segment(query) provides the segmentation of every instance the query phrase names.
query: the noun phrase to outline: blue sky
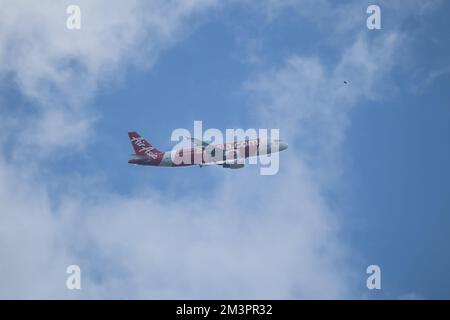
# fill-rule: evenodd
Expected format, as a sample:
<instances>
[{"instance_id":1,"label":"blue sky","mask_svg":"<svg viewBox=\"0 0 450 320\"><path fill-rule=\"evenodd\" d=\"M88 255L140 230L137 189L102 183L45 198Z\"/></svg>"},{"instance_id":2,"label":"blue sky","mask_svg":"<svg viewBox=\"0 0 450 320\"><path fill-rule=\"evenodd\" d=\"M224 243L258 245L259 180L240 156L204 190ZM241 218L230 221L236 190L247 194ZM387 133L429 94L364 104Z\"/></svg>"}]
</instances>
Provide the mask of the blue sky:
<instances>
[{"instance_id":1,"label":"blue sky","mask_svg":"<svg viewBox=\"0 0 450 320\"><path fill-rule=\"evenodd\" d=\"M4 3L9 11L28 18L26 23L0 16L0 113L1 119L0 198L4 205L0 212L1 257L0 297L81 298L402 298L449 299L450 281L444 275L450 267L449 235L450 219L449 180L450 92L450 48L446 34L450 4L444 1L380 2L383 30L366 29L368 1L321 1L252 2L176 1L165 6L160 2L132 1L128 4L112 3L108 12L100 14L104 1L78 1L83 14L81 31L67 31L64 26L66 2L46 2L38 8L32 2ZM172 129L193 127L193 120L202 120L204 128L279 128L281 137L289 143L289 149L281 154L279 174L261 177L255 165L239 170L212 168L167 169L131 166L126 163L132 151L126 132L135 129L161 150L170 150ZM83 289L79 292L65 290L65 266L78 263L83 271ZM373 263L382 267L382 290L368 291L365 269ZM39 35L32 35L38 21L42 21Z\"/></svg>"}]
</instances>

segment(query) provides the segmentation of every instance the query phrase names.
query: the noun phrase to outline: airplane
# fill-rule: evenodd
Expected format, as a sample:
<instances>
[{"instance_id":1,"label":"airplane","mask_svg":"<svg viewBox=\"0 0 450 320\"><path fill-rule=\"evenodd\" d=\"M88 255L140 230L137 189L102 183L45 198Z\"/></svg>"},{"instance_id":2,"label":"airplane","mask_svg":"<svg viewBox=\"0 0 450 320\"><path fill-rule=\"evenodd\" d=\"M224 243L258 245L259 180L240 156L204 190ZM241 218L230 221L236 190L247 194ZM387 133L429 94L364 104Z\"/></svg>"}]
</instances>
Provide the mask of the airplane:
<instances>
[{"instance_id":1,"label":"airplane","mask_svg":"<svg viewBox=\"0 0 450 320\"><path fill-rule=\"evenodd\" d=\"M190 148L173 150L165 152L160 151L154 147L143 137L136 132L128 132L129 138L135 152L127 162L131 164L151 166L172 167L184 167L198 165L201 167L208 165L218 165L224 168L235 169L239 169L244 167L243 159L259 155L269 154L282 151L288 148L287 144L278 139L272 139L266 142L259 139L239 141L235 142L213 145L207 143L194 138L189 138L195 146ZM188 162L183 160L188 158Z\"/></svg>"}]
</instances>

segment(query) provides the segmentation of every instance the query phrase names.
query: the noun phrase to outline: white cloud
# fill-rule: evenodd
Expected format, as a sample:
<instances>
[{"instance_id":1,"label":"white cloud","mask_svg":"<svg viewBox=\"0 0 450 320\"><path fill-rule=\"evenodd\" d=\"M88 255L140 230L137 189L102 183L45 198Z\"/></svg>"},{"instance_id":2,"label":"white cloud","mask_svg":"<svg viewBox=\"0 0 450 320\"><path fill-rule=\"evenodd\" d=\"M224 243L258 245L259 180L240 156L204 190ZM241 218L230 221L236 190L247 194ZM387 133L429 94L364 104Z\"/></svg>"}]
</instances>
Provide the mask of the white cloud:
<instances>
[{"instance_id":1,"label":"white cloud","mask_svg":"<svg viewBox=\"0 0 450 320\"><path fill-rule=\"evenodd\" d=\"M65 250L61 250L60 246L64 245L58 217L54 213L51 207L51 200L41 184L25 177L26 175L13 166L10 166L2 161L0 165L0 251L1 255L0 272L0 297L5 298L12 298L16 297L23 298L46 297L64 287L65 269L64 263L68 257Z\"/></svg>"},{"instance_id":2,"label":"white cloud","mask_svg":"<svg viewBox=\"0 0 450 320\"><path fill-rule=\"evenodd\" d=\"M40 246L39 255L28 250L11 253L10 261L21 261L22 269L4 270L3 274L14 274L37 286L36 281L28 278L28 268L45 265L49 256L61 257L54 262L62 269L63 262L80 264L84 272L83 297L187 298L314 298L334 298L351 296L352 281L348 250L339 240L339 222L329 208L322 194L322 182L313 174L315 170L325 170L321 162L311 167L306 160L312 153L306 149L292 149L288 165L279 176L263 181L264 177L251 177L252 173L243 171L239 176L239 184L231 177L207 199L197 198L172 199L154 190L129 198L101 191L98 197L89 196L89 189L102 190L101 186L81 186L80 195L61 199L53 208L46 202L45 188L36 186L41 192L33 195L28 189L16 191L14 198L7 194L11 207L23 197L32 197L19 211L21 218L32 221L37 218L45 226L27 230L27 240ZM325 146L335 135L342 136L346 126L340 120L349 109L339 108L340 103L352 101L353 95L339 91L332 72L328 71L318 60L296 56L279 69L259 75L252 89L266 102L264 106L266 118L287 121L284 126L292 137L298 137L295 128L308 124L301 133L311 135L318 134L315 141L320 142L320 147L314 149L322 155L327 153ZM69 295L63 287L49 292L47 282L55 284L55 270L51 268L37 281L44 289L35 288L35 296L54 297ZM351 64L358 72L367 69L369 73L374 71L365 65L365 59L355 59L357 65ZM11 280L2 285L10 294L15 292L16 282ZM331 93L336 100L320 99L321 94ZM358 42L352 49L359 53L366 52ZM339 70L347 64L345 57L335 70ZM8 240L8 248L15 241L20 242L21 237ZM1 225L16 225L7 218ZM42 232L50 227L46 237L42 238ZM19 185L29 185L26 177ZM8 172L14 172L14 167L8 167ZM324 175L333 173L328 169Z\"/></svg>"},{"instance_id":3,"label":"white cloud","mask_svg":"<svg viewBox=\"0 0 450 320\"><path fill-rule=\"evenodd\" d=\"M172 298L251 297L271 297L280 298L321 296L334 297L344 294L347 288L341 277L335 278L333 260L341 254L339 246L334 249L332 236L326 237L329 227L325 218L326 208L320 207L321 203L312 204L310 197L319 196L305 185L306 194L298 190L305 201L298 203L294 212L290 198L281 199L280 195L272 190L259 190L251 183L241 187L255 191L245 192L240 186L224 197L221 192L211 199L179 199L172 203L149 196L132 199L113 199L111 203L103 201L98 205L77 208L74 212L91 212L83 225L88 229L88 244L100 248L107 261L112 261L136 291L132 295L155 298L160 297ZM235 205L250 197L259 202L264 197L266 206L256 214L250 207L248 211ZM111 295L109 284L117 281L114 274L104 276L104 280L97 284L102 295ZM300 174L290 179L301 179ZM285 203L278 202L287 199Z\"/></svg>"},{"instance_id":4,"label":"white cloud","mask_svg":"<svg viewBox=\"0 0 450 320\"><path fill-rule=\"evenodd\" d=\"M38 105L37 114L28 125L21 140L23 144L27 142L40 152L52 151L53 147L83 144L89 124L89 112L83 109L98 87L105 79L116 79L125 68L131 66L145 68L151 65L162 50L177 41L189 28L181 28L190 18L214 5L214 0L147 1L133 0L128 1L84 0L76 1L81 9L81 30L67 30L66 25L66 8L72 1L16 1L2 0L0 15L0 72L4 77L4 81L14 81L22 94L31 99L30 106ZM58 125L47 126L50 119L57 119Z\"/></svg>"},{"instance_id":5,"label":"white cloud","mask_svg":"<svg viewBox=\"0 0 450 320\"><path fill-rule=\"evenodd\" d=\"M2 297L69 297L78 295L65 289L65 266L78 263L82 269L83 280L81 296L89 298L104 297L169 298L281 298L344 297L349 295L348 275L342 260L346 254L336 237L336 225L317 188L300 163L292 163L292 169L270 181L275 189L260 187L262 183L254 180L250 171L240 174L241 184L236 186L235 179L228 179L212 198L204 199L200 196L193 198L172 199L150 189L145 194L128 197L103 192L96 197L91 196L89 191L75 197L68 195L56 203L50 199L43 186L34 182L32 178L16 171L14 167L3 164L0 191L2 203L0 251L7 257L1 267ZM283 185L294 187L290 190L277 191ZM99 186L83 185L85 189L92 190Z\"/></svg>"},{"instance_id":6,"label":"white cloud","mask_svg":"<svg viewBox=\"0 0 450 320\"><path fill-rule=\"evenodd\" d=\"M383 99L388 92L392 91L389 74L395 64L396 59L399 55L402 42L401 36L395 33L387 33L384 37L371 42L361 34L352 45L342 51L340 60L331 68L327 67L316 58L294 55L287 59L286 63L279 68L254 76L244 87L250 92L256 106L254 113L259 115L263 127L283 128L281 135L294 146L303 161L322 172L325 167L334 165L339 157L339 147L344 138L348 122L349 112L363 100L372 99ZM323 175L328 176L338 169L329 167L331 171L326 171Z\"/></svg>"}]
</instances>

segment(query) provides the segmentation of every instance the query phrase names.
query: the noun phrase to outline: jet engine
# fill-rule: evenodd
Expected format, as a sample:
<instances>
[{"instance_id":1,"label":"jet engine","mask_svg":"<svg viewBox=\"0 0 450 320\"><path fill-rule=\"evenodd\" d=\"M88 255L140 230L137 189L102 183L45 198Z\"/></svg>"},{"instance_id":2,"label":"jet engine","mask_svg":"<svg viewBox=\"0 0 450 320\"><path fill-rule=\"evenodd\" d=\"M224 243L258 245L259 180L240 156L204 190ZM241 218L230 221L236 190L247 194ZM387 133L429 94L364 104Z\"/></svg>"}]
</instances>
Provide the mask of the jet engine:
<instances>
[{"instance_id":1,"label":"jet engine","mask_svg":"<svg viewBox=\"0 0 450 320\"><path fill-rule=\"evenodd\" d=\"M243 162L242 164L238 163L225 163L221 166L223 166L223 168L235 169L239 169L244 167L244 166Z\"/></svg>"}]
</instances>

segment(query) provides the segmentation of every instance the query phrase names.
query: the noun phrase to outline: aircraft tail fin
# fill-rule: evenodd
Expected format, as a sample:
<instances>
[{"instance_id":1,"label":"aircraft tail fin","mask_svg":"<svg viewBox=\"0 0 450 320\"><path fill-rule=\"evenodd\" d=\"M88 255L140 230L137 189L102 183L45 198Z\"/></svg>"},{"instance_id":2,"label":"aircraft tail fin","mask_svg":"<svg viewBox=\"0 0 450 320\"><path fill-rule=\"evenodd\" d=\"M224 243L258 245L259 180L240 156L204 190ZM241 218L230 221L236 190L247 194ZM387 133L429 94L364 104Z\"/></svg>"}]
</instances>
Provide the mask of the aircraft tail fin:
<instances>
[{"instance_id":1,"label":"aircraft tail fin","mask_svg":"<svg viewBox=\"0 0 450 320\"><path fill-rule=\"evenodd\" d=\"M130 132L127 132L136 155L145 156L155 159L156 158L162 153L151 145L147 140L134 131Z\"/></svg>"}]
</instances>

